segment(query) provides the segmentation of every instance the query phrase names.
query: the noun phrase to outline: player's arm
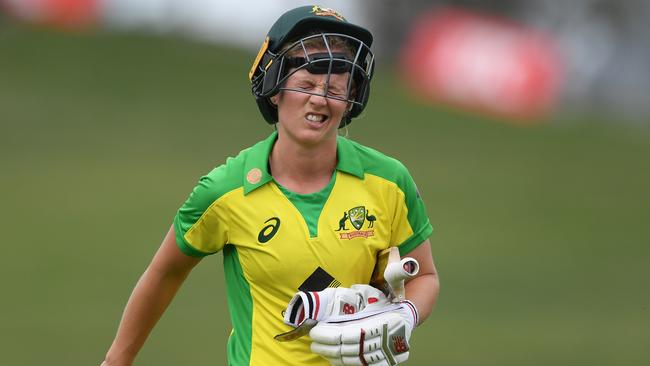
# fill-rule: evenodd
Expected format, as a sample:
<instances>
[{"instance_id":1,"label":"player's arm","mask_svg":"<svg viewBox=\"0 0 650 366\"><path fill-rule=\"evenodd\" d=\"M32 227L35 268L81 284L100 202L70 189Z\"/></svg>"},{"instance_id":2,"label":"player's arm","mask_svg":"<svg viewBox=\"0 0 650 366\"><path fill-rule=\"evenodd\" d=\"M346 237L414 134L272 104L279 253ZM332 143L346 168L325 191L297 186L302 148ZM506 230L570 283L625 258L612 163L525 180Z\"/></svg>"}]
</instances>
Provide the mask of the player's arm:
<instances>
[{"instance_id":1,"label":"player's arm","mask_svg":"<svg viewBox=\"0 0 650 366\"><path fill-rule=\"evenodd\" d=\"M419 323L422 323L430 314L433 309L439 293L440 286L437 272L433 261L430 244L430 241L427 239L410 252L404 255L418 260L419 266L419 270L416 276L412 278L405 283L406 294L406 298L414 304L418 311L419 319Z\"/></svg>"},{"instance_id":2,"label":"player's arm","mask_svg":"<svg viewBox=\"0 0 650 366\"><path fill-rule=\"evenodd\" d=\"M117 334L101 366L126 365L131 365L146 339L157 322L194 266L199 262L200 258L191 257L182 253L176 244L174 229L172 225L160 247L146 270L137 283L128 301L119 326Z\"/></svg>"}]
</instances>

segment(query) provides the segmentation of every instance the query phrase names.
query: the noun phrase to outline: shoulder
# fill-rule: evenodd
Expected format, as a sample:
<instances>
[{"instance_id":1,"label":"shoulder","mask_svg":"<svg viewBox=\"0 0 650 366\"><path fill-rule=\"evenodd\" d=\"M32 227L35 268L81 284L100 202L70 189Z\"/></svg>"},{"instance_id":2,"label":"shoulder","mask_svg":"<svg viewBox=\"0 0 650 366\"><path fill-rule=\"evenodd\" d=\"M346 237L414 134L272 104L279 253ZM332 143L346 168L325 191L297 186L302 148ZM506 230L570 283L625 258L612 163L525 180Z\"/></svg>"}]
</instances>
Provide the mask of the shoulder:
<instances>
[{"instance_id":1,"label":"shoulder","mask_svg":"<svg viewBox=\"0 0 650 366\"><path fill-rule=\"evenodd\" d=\"M242 176L245 162L246 150L244 150L234 157L228 157L224 163L214 168L200 179L199 184L203 184L213 192L216 196L220 196L230 191L238 188L242 186Z\"/></svg>"},{"instance_id":2,"label":"shoulder","mask_svg":"<svg viewBox=\"0 0 650 366\"><path fill-rule=\"evenodd\" d=\"M387 155L375 149L351 140L346 140L357 154L365 173L378 176L380 177L397 183L406 177L410 177L408 170L404 164L399 160L393 157Z\"/></svg>"},{"instance_id":3,"label":"shoulder","mask_svg":"<svg viewBox=\"0 0 650 366\"><path fill-rule=\"evenodd\" d=\"M254 153L260 143L240 151L235 157L228 157L224 163L216 167L200 178L197 185L192 193L197 198L204 203L200 206L206 206L228 193L243 187L245 178L244 174L247 161L252 153Z\"/></svg>"}]
</instances>

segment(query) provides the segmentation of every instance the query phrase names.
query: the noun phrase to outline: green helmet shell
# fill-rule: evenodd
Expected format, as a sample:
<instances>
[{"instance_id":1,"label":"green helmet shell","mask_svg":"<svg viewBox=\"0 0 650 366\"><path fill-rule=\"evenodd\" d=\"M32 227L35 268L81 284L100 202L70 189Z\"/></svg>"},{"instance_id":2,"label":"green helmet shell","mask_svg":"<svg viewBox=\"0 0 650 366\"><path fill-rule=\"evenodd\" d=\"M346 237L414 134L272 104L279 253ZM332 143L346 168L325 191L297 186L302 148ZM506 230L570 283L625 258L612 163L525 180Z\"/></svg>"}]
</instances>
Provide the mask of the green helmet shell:
<instances>
[{"instance_id":1,"label":"green helmet shell","mask_svg":"<svg viewBox=\"0 0 650 366\"><path fill-rule=\"evenodd\" d=\"M356 58L352 61L355 66L353 68L356 75L355 81L360 81L354 99L350 101L353 107L341 122L340 128L350 123L352 118L358 116L366 106L369 94L369 86L374 66L374 57L370 50L373 40L372 34L366 29L348 22L344 17L334 10L318 6L303 6L288 11L279 17L270 29L249 73L249 78L252 83L252 91L260 111L267 122L273 124L278 122L277 107L270 102L269 98L279 92L280 87L287 75L285 71L281 69L284 62L285 54L281 52L284 46L294 42L298 42L317 29L327 35L334 35L347 38L352 46L357 50Z\"/></svg>"}]
</instances>

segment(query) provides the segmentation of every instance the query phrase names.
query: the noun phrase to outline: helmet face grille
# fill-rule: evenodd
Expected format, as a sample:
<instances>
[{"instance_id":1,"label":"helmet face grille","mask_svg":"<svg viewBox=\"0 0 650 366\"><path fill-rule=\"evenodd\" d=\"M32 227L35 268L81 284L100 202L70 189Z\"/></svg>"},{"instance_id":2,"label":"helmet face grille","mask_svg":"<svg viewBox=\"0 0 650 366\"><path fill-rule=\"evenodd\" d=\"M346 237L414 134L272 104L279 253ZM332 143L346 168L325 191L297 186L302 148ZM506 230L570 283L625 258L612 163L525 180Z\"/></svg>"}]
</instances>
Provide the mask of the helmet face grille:
<instances>
[{"instance_id":1,"label":"helmet face grille","mask_svg":"<svg viewBox=\"0 0 650 366\"><path fill-rule=\"evenodd\" d=\"M351 118L358 116L363 110L367 104L369 92L369 85L372 78L374 66L374 55L367 45L358 39L344 34L334 33L321 33L307 36L289 45L276 55L266 49L262 57L258 56L251 72L252 91L257 100L266 119L271 123L277 122L277 110L273 116L266 115L274 111L265 111L260 103L269 103L268 99L281 91L286 90L324 97L348 102L352 104L352 108L341 123L341 127L347 125ZM305 70L312 74L325 76L324 88L317 92L298 88L286 87L286 81L299 70ZM343 92L330 93L329 87L331 76L338 74L348 74L347 89Z\"/></svg>"}]
</instances>

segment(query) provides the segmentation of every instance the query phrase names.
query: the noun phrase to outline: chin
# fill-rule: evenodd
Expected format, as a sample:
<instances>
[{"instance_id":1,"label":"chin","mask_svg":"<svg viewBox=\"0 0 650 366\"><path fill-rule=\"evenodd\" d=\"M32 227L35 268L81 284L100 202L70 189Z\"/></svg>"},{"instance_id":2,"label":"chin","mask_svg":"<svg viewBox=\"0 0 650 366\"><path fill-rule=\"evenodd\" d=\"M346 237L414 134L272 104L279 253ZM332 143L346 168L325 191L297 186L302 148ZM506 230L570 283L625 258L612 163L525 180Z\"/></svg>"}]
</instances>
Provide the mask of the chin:
<instances>
[{"instance_id":1,"label":"chin","mask_svg":"<svg viewBox=\"0 0 650 366\"><path fill-rule=\"evenodd\" d=\"M315 128L303 121L293 121L293 123L284 124L280 122L277 127L280 133L285 135L300 145L311 146L320 144L331 139L336 140L337 132L337 126L332 125L336 122L330 121L323 122L324 125Z\"/></svg>"},{"instance_id":2,"label":"chin","mask_svg":"<svg viewBox=\"0 0 650 366\"><path fill-rule=\"evenodd\" d=\"M322 143L331 139L336 140L336 131L332 131L328 129L318 130L309 129L305 129L299 131L293 135L296 140L300 143L304 145L314 146Z\"/></svg>"}]
</instances>

